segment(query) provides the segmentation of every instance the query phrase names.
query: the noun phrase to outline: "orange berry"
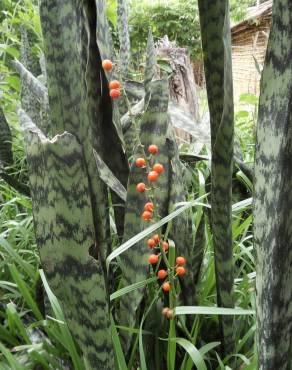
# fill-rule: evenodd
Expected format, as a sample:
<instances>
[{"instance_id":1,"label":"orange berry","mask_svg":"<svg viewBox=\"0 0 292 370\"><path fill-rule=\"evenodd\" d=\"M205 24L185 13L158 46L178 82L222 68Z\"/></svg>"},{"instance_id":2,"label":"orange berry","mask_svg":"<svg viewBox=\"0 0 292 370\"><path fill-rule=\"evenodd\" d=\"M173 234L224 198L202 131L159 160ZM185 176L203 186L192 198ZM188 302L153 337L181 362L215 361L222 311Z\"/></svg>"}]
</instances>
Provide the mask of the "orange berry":
<instances>
[{"instance_id":1,"label":"orange berry","mask_svg":"<svg viewBox=\"0 0 292 370\"><path fill-rule=\"evenodd\" d=\"M107 71L110 71L112 69L113 65L112 61L110 60L106 60L108 59L104 60L103 59L102 65L103 69Z\"/></svg>"},{"instance_id":2,"label":"orange berry","mask_svg":"<svg viewBox=\"0 0 292 370\"><path fill-rule=\"evenodd\" d=\"M166 272L168 271L161 269L163 270L159 270L157 274L158 279L162 279L161 280L165 279L168 273Z\"/></svg>"},{"instance_id":3,"label":"orange berry","mask_svg":"<svg viewBox=\"0 0 292 370\"><path fill-rule=\"evenodd\" d=\"M159 175L156 171L152 171L151 172L150 171L148 175L148 179L150 182L154 182L157 181Z\"/></svg>"},{"instance_id":4,"label":"orange berry","mask_svg":"<svg viewBox=\"0 0 292 370\"><path fill-rule=\"evenodd\" d=\"M167 316L167 314L170 309L169 307L164 307L162 310L162 314L163 316Z\"/></svg>"},{"instance_id":5,"label":"orange berry","mask_svg":"<svg viewBox=\"0 0 292 370\"><path fill-rule=\"evenodd\" d=\"M182 277L183 276L185 275L186 271L186 269L182 266L178 266L176 269L176 273L177 275Z\"/></svg>"},{"instance_id":6,"label":"orange berry","mask_svg":"<svg viewBox=\"0 0 292 370\"><path fill-rule=\"evenodd\" d=\"M147 186L143 183L138 183L136 187L136 190L141 193L145 191L146 187Z\"/></svg>"},{"instance_id":7,"label":"orange berry","mask_svg":"<svg viewBox=\"0 0 292 370\"><path fill-rule=\"evenodd\" d=\"M154 208L154 204L151 202L149 202L144 205L144 210L147 211L153 212Z\"/></svg>"},{"instance_id":8,"label":"orange berry","mask_svg":"<svg viewBox=\"0 0 292 370\"><path fill-rule=\"evenodd\" d=\"M110 93L109 93L112 99L115 99L120 97L121 93L119 89L114 89L110 90Z\"/></svg>"},{"instance_id":9,"label":"orange berry","mask_svg":"<svg viewBox=\"0 0 292 370\"><path fill-rule=\"evenodd\" d=\"M144 167L146 166L146 162L144 158L137 158L135 163L137 167Z\"/></svg>"},{"instance_id":10,"label":"orange berry","mask_svg":"<svg viewBox=\"0 0 292 370\"><path fill-rule=\"evenodd\" d=\"M155 264L157 263L159 258L158 255L152 254L151 254L148 260L150 264Z\"/></svg>"},{"instance_id":11,"label":"orange berry","mask_svg":"<svg viewBox=\"0 0 292 370\"><path fill-rule=\"evenodd\" d=\"M156 244L155 240L151 238L152 239L148 239L147 244L149 248L153 248L157 245Z\"/></svg>"},{"instance_id":12,"label":"orange berry","mask_svg":"<svg viewBox=\"0 0 292 370\"><path fill-rule=\"evenodd\" d=\"M148 151L149 153L154 155L158 153L158 147L155 145L153 144L148 147Z\"/></svg>"},{"instance_id":13,"label":"orange berry","mask_svg":"<svg viewBox=\"0 0 292 370\"><path fill-rule=\"evenodd\" d=\"M156 173L160 174L164 172L164 168L162 164L157 163L157 165L156 163L153 167L153 171L158 172Z\"/></svg>"},{"instance_id":14,"label":"orange berry","mask_svg":"<svg viewBox=\"0 0 292 370\"><path fill-rule=\"evenodd\" d=\"M144 211L142 215L143 220L145 221L149 221L151 220L153 216L152 212L146 211Z\"/></svg>"},{"instance_id":15,"label":"orange berry","mask_svg":"<svg viewBox=\"0 0 292 370\"><path fill-rule=\"evenodd\" d=\"M162 245L164 252L168 251L169 247L169 244L168 243L164 241L162 244Z\"/></svg>"},{"instance_id":16,"label":"orange berry","mask_svg":"<svg viewBox=\"0 0 292 370\"><path fill-rule=\"evenodd\" d=\"M162 288L165 292L169 292L171 288L170 283L168 282L166 282L162 284Z\"/></svg>"},{"instance_id":17,"label":"orange berry","mask_svg":"<svg viewBox=\"0 0 292 370\"><path fill-rule=\"evenodd\" d=\"M180 256L176 258L176 264L180 266L182 266L186 264L186 259L183 257Z\"/></svg>"},{"instance_id":18,"label":"orange berry","mask_svg":"<svg viewBox=\"0 0 292 370\"><path fill-rule=\"evenodd\" d=\"M157 234L152 237L158 245L159 241L160 243L160 236Z\"/></svg>"},{"instance_id":19,"label":"orange berry","mask_svg":"<svg viewBox=\"0 0 292 370\"><path fill-rule=\"evenodd\" d=\"M119 81L115 80L114 80L109 83L109 87L110 91L112 89L120 89L121 86Z\"/></svg>"}]
</instances>

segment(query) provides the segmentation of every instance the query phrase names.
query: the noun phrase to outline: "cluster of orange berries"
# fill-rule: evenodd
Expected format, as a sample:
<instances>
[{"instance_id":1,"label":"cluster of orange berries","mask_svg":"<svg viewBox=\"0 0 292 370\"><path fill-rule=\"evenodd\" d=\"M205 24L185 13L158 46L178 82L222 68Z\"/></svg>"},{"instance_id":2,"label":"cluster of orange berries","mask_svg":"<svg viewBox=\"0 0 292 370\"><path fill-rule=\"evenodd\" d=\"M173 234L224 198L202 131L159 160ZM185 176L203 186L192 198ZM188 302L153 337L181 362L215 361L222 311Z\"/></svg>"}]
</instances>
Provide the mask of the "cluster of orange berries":
<instances>
[{"instance_id":1,"label":"cluster of orange berries","mask_svg":"<svg viewBox=\"0 0 292 370\"><path fill-rule=\"evenodd\" d=\"M109 90L110 90L109 94L113 100L114 99L119 98L121 94L120 88L121 86L119 81L115 80L114 80L109 83ZM113 67L113 65L112 61L108 60L103 60L102 65L103 69L106 71L111 71Z\"/></svg>"},{"instance_id":2,"label":"cluster of orange berries","mask_svg":"<svg viewBox=\"0 0 292 370\"><path fill-rule=\"evenodd\" d=\"M186 261L184 257L180 256L176 258L176 263L175 270L176 274L175 276L183 277L186 273L186 270L184 266L186 263ZM158 271L157 276L159 280L163 280L167 277L168 273L168 271L162 269ZM171 287L170 283L166 281L162 284L162 288L165 292L169 292L171 288Z\"/></svg>"},{"instance_id":3,"label":"cluster of orange berries","mask_svg":"<svg viewBox=\"0 0 292 370\"><path fill-rule=\"evenodd\" d=\"M160 242L162 248L165 253L169 250L169 243L165 241L161 241L160 236L157 234L147 240L147 244L150 249L152 249L159 246ZM185 267L184 267L186 263L186 259L182 256L178 256L176 259L176 264L175 268L176 276L182 277L185 275L186 271ZM157 273L157 278L160 280L164 280L166 279L168 275L168 271L164 269L160 269ZM151 254L149 257L148 261L151 265L155 265L158 263L159 259L159 255L155 254ZM162 284L162 290L163 288L164 292L169 292L171 288L170 282L166 281Z\"/></svg>"},{"instance_id":4,"label":"cluster of orange berries","mask_svg":"<svg viewBox=\"0 0 292 370\"><path fill-rule=\"evenodd\" d=\"M165 253L169 250L169 243L166 241L162 241L158 233L147 240L147 244L150 249L158 247ZM164 168L162 164L158 163L155 163L147 174L147 178L150 183L156 182L160 174L164 173ZM186 263L185 257L180 256L176 258L175 275L181 277L185 275L186 271L184 266ZM152 221L155 205L151 202L147 202L144 206L144 210L142 216L143 220L148 221ZM162 253L156 254L154 253L149 256L148 262L152 265L156 265L159 261L160 254ZM169 270L160 269L157 273L157 278L160 280L165 280L169 274ZM140 157L136 159L135 163L137 167L144 168L148 167L145 158ZM136 185L136 189L140 194L148 190L145 183L141 182ZM155 156L158 152L158 147L152 143L148 148L148 153ZM171 289L171 285L169 281L164 281L162 285L163 292L169 292Z\"/></svg>"},{"instance_id":5,"label":"cluster of orange berries","mask_svg":"<svg viewBox=\"0 0 292 370\"><path fill-rule=\"evenodd\" d=\"M152 183L157 181L159 175L163 173L164 172L164 168L162 164L158 163L157 163L153 165L152 170L148 173L147 177L148 181ZM148 221L152 220L154 207L153 203L149 202L150 203L146 203L144 207L144 211L142 215L143 220ZM137 158L135 163L137 167L139 167L143 168L147 166L146 161L144 158ZM136 189L137 191L141 193L145 192L146 189L147 191L146 184L142 182L137 184ZM156 145L152 144L148 147L148 152L153 155L156 155L158 152L158 148Z\"/></svg>"}]
</instances>

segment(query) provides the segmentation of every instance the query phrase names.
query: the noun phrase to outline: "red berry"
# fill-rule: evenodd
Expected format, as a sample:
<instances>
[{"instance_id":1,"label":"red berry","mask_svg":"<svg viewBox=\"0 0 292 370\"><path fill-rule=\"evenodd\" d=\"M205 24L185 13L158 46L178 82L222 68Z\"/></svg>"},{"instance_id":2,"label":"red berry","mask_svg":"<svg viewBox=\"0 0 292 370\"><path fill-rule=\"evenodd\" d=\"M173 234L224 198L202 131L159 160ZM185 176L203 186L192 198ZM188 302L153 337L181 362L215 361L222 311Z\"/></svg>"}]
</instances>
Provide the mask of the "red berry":
<instances>
[{"instance_id":1,"label":"red berry","mask_svg":"<svg viewBox=\"0 0 292 370\"><path fill-rule=\"evenodd\" d=\"M150 264L157 264L159 257L158 259L158 255L152 254L151 254L148 260Z\"/></svg>"},{"instance_id":2,"label":"red berry","mask_svg":"<svg viewBox=\"0 0 292 370\"><path fill-rule=\"evenodd\" d=\"M108 59L104 60L103 59L102 65L103 69L107 71L110 71L112 69L113 65L112 61L110 60L106 60Z\"/></svg>"},{"instance_id":3,"label":"red berry","mask_svg":"<svg viewBox=\"0 0 292 370\"><path fill-rule=\"evenodd\" d=\"M153 171L158 172L156 173L160 174L164 172L164 168L162 164L158 163L153 166Z\"/></svg>"},{"instance_id":4,"label":"red berry","mask_svg":"<svg viewBox=\"0 0 292 370\"><path fill-rule=\"evenodd\" d=\"M144 158L137 158L135 163L137 167L144 167L146 166L146 162Z\"/></svg>"},{"instance_id":5,"label":"red berry","mask_svg":"<svg viewBox=\"0 0 292 370\"><path fill-rule=\"evenodd\" d=\"M120 97L121 93L119 89L114 89L110 90L110 93L109 93L112 99L115 99Z\"/></svg>"},{"instance_id":6,"label":"red berry","mask_svg":"<svg viewBox=\"0 0 292 370\"><path fill-rule=\"evenodd\" d=\"M110 90L115 89L120 89L121 86L119 81L115 80L111 81L109 84L109 88Z\"/></svg>"},{"instance_id":7,"label":"red berry","mask_svg":"<svg viewBox=\"0 0 292 370\"><path fill-rule=\"evenodd\" d=\"M182 266L178 266L176 269L176 273L177 275L182 277L183 276L185 275L186 271L184 267Z\"/></svg>"},{"instance_id":8,"label":"red berry","mask_svg":"<svg viewBox=\"0 0 292 370\"><path fill-rule=\"evenodd\" d=\"M158 245L159 241L160 243L160 236L157 234L152 237Z\"/></svg>"},{"instance_id":9,"label":"red berry","mask_svg":"<svg viewBox=\"0 0 292 370\"><path fill-rule=\"evenodd\" d=\"M146 187L147 186L143 183L138 183L136 187L136 190L141 193L145 191Z\"/></svg>"},{"instance_id":10,"label":"red berry","mask_svg":"<svg viewBox=\"0 0 292 370\"><path fill-rule=\"evenodd\" d=\"M153 212L154 208L154 204L151 202L149 202L145 204L144 209L146 211L148 211Z\"/></svg>"},{"instance_id":11,"label":"red berry","mask_svg":"<svg viewBox=\"0 0 292 370\"><path fill-rule=\"evenodd\" d=\"M150 182L154 182L157 181L159 175L156 171L152 171L151 172L150 171L148 175L148 179Z\"/></svg>"},{"instance_id":12,"label":"red berry","mask_svg":"<svg viewBox=\"0 0 292 370\"><path fill-rule=\"evenodd\" d=\"M176 258L176 264L180 266L182 266L186 264L186 259L183 257L180 256Z\"/></svg>"},{"instance_id":13,"label":"red berry","mask_svg":"<svg viewBox=\"0 0 292 370\"><path fill-rule=\"evenodd\" d=\"M153 144L148 147L148 151L149 153L154 155L158 153L158 147L155 145Z\"/></svg>"},{"instance_id":14,"label":"red berry","mask_svg":"<svg viewBox=\"0 0 292 370\"><path fill-rule=\"evenodd\" d=\"M161 269L163 270L159 270L157 274L158 279L162 279L161 280L165 279L168 273L166 272L168 271Z\"/></svg>"},{"instance_id":15,"label":"red berry","mask_svg":"<svg viewBox=\"0 0 292 370\"><path fill-rule=\"evenodd\" d=\"M162 288L165 292L169 292L171 288L170 283L168 282L166 282L162 284Z\"/></svg>"},{"instance_id":16,"label":"red berry","mask_svg":"<svg viewBox=\"0 0 292 370\"><path fill-rule=\"evenodd\" d=\"M155 240L151 238L152 239L148 239L147 244L149 248L153 248L157 245L156 244Z\"/></svg>"},{"instance_id":17,"label":"red berry","mask_svg":"<svg viewBox=\"0 0 292 370\"><path fill-rule=\"evenodd\" d=\"M162 244L162 245L164 252L168 251L169 247L169 244L168 243L164 241Z\"/></svg>"},{"instance_id":18,"label":"red berry","mask_svg":"<svg viewBox=\"0 0 292 370\"><path fill-rule=\"evenodd\" d=\"M152 213L148 211L144 211L142 215L143 220L146 221L150 221L152 219L153 215Z\"/></svg>"}]
</instances>

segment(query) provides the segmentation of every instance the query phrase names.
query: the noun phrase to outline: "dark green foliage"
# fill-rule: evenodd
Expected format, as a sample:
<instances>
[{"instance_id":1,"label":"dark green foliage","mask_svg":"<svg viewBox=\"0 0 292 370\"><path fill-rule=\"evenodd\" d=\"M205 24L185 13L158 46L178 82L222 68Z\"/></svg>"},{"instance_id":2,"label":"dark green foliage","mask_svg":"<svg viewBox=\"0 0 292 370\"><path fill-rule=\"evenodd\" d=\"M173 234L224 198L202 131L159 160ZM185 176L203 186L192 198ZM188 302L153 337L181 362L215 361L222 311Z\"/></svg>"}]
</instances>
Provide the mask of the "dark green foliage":
<instances>
[{"instance_id":1,"label":"dark green foliage","mask_svg":"<svg viewBox=\"0 0 292 370\"><path fill-rule=\"evenodd\" d=\"M287 0L275 0L273 7L273 21L261 83L261 92L260 96L255 157L255 188L254 221L255 244L257 255L257 318L258 330L257 337L259 364L259 370L290 370L292 365L292 309L291 305L292 287L292 237L291 228L292 206L292 195L291 191L292 181L291 159L292 153L292 47L291 39L292 31L292 19L291 2Z\"/></svg>"},{"instance_id":2,"label":"dark green foliage","mask_svg":"<svg viewBox=\"0 0 292 370\"><path fill-rule=\"evenodd\" d=\"M0 106L0 134L1 132L0 139L0 168L10 165L13 163L12 142L12 138L11 131L5 117L4 112L2 106Z\"/></svg>"},{"instance_id":3,"label":"dark green foliage","mask_svg":"<svg viewBox=\"0 0 292 370\"><path fill-rule=\"evenodd\" d=\"M234 266L232 248L232 220L231 216L233 157L233 136L234 130L231 55L231 48L229 14L229 1L200 0L199 5L201 28L202 46L203 50L209 108L210 112L212 162L211 171L211 222L215 255L217 294L218 305L224 307L233 307L233 289L234 279L233 270ZM223 316L221 322L221 332L223 349L226 355L234 352L234 318Z\"/></svg>"},{"instance_id":4,"label":"dark green foliage","mask_svg":"<svg viewBox=\"0 0 292 370\"><path fill-rule=\"evenodd\" d=\"M168 34L169 40L176 40L179 46L189 47L192 57L200 59L200 32L197 2L194 0L180 0L179 2L167 4L166 3L154 4L149 4L145 3L134 6L131 12L130 22L131 30L131 41L133 52L139 55L145 51L145 39L146 41L149 28L151 28L155 38L160 38Z\"/></svg>"}]
</instances>

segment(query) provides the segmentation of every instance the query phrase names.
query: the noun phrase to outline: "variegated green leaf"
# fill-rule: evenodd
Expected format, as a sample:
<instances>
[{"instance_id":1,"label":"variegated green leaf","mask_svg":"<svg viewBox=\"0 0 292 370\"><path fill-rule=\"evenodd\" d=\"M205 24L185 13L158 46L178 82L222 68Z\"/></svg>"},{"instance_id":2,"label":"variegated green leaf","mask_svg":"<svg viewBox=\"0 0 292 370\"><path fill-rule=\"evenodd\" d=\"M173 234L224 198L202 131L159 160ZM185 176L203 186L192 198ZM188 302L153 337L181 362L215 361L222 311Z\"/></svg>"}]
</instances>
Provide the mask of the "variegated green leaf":
<instances>
[{"instance_id":1,"label":"variegated green leaf","mask_svg":"<svg viewBox=\"0 0 292 370\"><path fill-rule=\"evenodd\" d=\"M117 18L118 33L120 46L120 52L119 63L120 71L122 76L127 76L131 57L130 50L130 39L128 25L128 17L127 4L126 0L117 0L118 5L117 10L118 17Z\"/></svg>"},{"instance_id":2,"label":"variegated green leaf","mask_svg":"<svg viewBox=\"0 0 292 370\"><path fill-rule=\"evenodd\" d=\"M144 87L146 95L148 95L150 91L150 84L151 82L154 78L156 70L156 54L153 36L150 28L149 30L148 39L147 41L146 58L145 72L144 83Z\"/></svg>"},{"instance_id":3,"label":"variegated green leaf","mask_svg":"<svg viewBox=\"0 0 292 370\"><path fill-rule=\"evenodd\" d=\"M44 271L51 287L63 307L68 324L71 331L82 350L90 369L104 369L111 370L114 366L111 339L108 304L104 277L101 263L89 255L89 251L95 243L95 234L90 196L90 190L83 149L72 134L65 133L49 140L33 131L26 131L27 150L33 206L34 222L37 242ZM20 119L24 115L20 111Z\"/></svg>"},{"instance_id":4,"label":"variegated green leaf","mask_svg":"<svg viewBox=\"0 0 292 370\"><path fill-rule=\"evenodd\" d=\"M127 181L128 167L125 155L116 128L113 123L111 100L108 91L108 82L101 65L100 52L96 44L96 34L100 32L100 39L104 40L106 36L105 22L96 24L97 18L97 8L94 2L85 2L81 5L75 0L54 1L42 0L40 9L43 32L48 80L48 86L50 106L54 134L61 133L65 130L75 135L84 148L84 154L86 163L91 180L92 194L97 244L93 254L100 257L103 262L111 247L109 235L108 199L106 186L97 175L96 165L92 150L94 148L121 183L125 186ZM97 2L98 6L103 7L99 11L104 11L102 2ZM99 13L98 21L102 18ZM102 46L106 45L101 42Z\"/></svg>"},{"instance_id":5,"label":"variegated green leaf","mask_svg":"<svg viewBox=\"0 0 292 370\"><path fill-rule=\"evenodd\" d=\"M34 95L34 99L36 99L43 102L48 103L48 93L46 87L28 70L26 68L22 63L15 59L14 64L15 66L20 75L21 79L26 86L25 88L30 90L29 91ZM24 104L24 108L28 103L29 102L25 103ZM46 105L46 109L48 110L48 105Z\"/></svg>"},{"instance_id":6,"label":"variegated green leaf","mask_svg":"<svg viewBox=\"0 0 292 370\"><path fill-rule=\"evenodd\" d=\"M257 342L259 365L259 370L291 369L292 329L292 235L291 228L292 206L292 194L291 190L292 180L291 160L292 152L292 46L291 38L292 32L292 9L290 0L274 0L273 5L272 27L270 33L264 69L261 80L255 161L254 231L257 262L256 290L257 294Z\"/></svg>"},{"instance_id":7,"label":"variegated green leaf","mask_svg":"<svg viewBox=\"0 0 292 370\"><path fill-rule=\"evenodd\" d=\"M36 124L40 127L45 126L47 132L48 129L48 122L46 119L48 108L48 101L43 99L43 96L36 93L43 87L39 87L38 80L34 76L40 75L40 67L38 58L32 51L32 40L29 39L27 30L23 24L20 28L21 34L21 51L20 60L22 65L14 64L20 73L21 79L21 103L22 107Z\"/></svg>"},{"instance_id":8,"label":"variegated green leaf","mask_svg":"<svg viewBox=\"0 0 292 370\"><path fill-rule=\"evenodd\" d=\"M112 172L105 163L95 150L93 150L93 152L96 162L98 171L101 178L111 190L112 190L124 201L126 201L127 193L126 189L124 187L120 182L113 174Z\"/></svg>"},{"instance_id":9,"label":"variegated green leaf","mask_svg":"<svg viewBox=\"0 0 292 370\"><path fill-rule=\"evenodd\" d=\"M0 167L4 167L13 163L12 142L12 137L10 128L6 120L2 106L0 106Z\"/></svg>"},{"instance_id":10,"label":"variegated green leaf","mask_svg":"<svg viewBox=\"0 0 292 370\"><path fill-rule=\"evenodd\" d=\"M215 257L217 293L218 307L233 307L233 267L232 244L231 211L232 177L233 166L232 162L233 152L233 102L230 29L229 18L229 0L199 0L199 9L202 41L208 100L210 112L212 159L211 174L212 187L211 204L211 219ZM234 318L222 316L220 325L223 349L226 355L233 353L235 348L234 337Z\"/></svg>"}]
</instances>

